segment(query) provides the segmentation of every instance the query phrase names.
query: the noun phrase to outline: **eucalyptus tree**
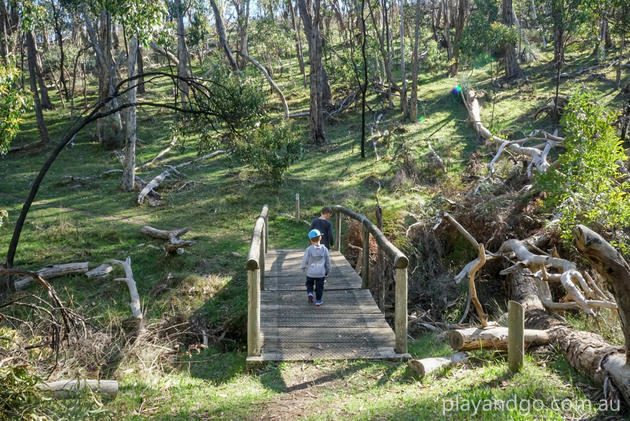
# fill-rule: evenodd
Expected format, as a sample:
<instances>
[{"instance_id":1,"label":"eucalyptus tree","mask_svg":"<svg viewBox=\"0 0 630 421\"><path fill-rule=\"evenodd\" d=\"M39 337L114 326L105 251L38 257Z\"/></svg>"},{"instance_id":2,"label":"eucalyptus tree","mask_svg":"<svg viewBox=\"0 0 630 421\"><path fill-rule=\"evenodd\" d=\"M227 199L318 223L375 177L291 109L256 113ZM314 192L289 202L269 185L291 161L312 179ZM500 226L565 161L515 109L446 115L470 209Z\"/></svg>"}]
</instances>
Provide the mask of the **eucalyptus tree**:
<instances>
[{"instance_id":1,"label":"eucalyptus tree","mask_svg":"<svg viewBox=\"0 0 630 421\"><path fill-rule=\"evenodd\" d=\"M329 102L331 95L327 76L323 66L322 57L322 38L320 32L321 18L322 20L321 0L298 0L299 7L304 26L305 32L309 41L310 83L310 135L311 141L315 144L326 144L327 140L324 128L324 105Z\"/></svg>"},{"instance_id":2,"label":"eucalyptus tree","mask_svg":"<svg viewBox=\"0 0 630 421\"><path fill-rule=\"evenodd\" d=\"M504 42L505 47L504 50L504 56L505 74L506 78L520 78L524 75L517 60L516 47L513 37L508 37ZM512 5L512 0L503 0L503 20L508 29L511 30L514 23L514 13Z\"/></svg>"}]
</instances>

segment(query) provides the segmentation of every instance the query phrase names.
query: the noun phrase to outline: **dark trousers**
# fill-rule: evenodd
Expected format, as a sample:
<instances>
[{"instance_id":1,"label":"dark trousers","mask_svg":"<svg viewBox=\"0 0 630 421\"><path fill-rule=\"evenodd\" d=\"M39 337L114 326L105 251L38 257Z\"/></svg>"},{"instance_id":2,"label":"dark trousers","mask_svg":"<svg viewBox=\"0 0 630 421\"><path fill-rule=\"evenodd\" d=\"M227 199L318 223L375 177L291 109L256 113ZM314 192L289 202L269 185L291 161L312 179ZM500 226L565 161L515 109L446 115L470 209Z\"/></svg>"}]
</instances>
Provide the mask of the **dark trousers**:
<instances>
[{"instance_id":1,"label":"dark trousers","mask_svg":"<svg viewBox=\"0 0 630 421\"><path fill-rule=\"evenodd\" d=\"M316 300L321 300L323 295L325 277L319 278L313 278L306 276L306 284L307 292L312 293L315 284L315 290Z\"/></svg>"}]
</instances>

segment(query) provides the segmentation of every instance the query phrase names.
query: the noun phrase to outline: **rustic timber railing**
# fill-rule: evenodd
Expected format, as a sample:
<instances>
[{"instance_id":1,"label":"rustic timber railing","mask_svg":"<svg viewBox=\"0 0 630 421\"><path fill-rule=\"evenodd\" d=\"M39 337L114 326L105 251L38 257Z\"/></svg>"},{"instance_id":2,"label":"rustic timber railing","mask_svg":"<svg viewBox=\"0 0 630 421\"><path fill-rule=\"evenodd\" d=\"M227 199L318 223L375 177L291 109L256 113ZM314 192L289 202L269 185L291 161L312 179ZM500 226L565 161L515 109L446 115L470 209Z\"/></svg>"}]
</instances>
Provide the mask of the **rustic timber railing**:
<instances>
[{"instance_id":1,"label":"rustic timber railing","mask_svg":"<svg viewBox=\"0 0 630 421\"><path fill-rule=\"evenodd\" d=\"M348 208L339 205L331 207L335 214L336 244L341 252L341 215L343 214L361 223L362 227L362 268L361 272L362 284L362 288L368 288L369 276L369 236L372 235L381 250L387 254L392 259L394 268L395 296L395 315L394 328L396 340L395 352L402 354L407 353L407 331L408 311L407 307L408 289L408 258L386 238L384 234L365 216L355 212Z\"/></svg>"},{"instance_id":2,"label":"rustic timber railing","mask_svg":"<svg viewBox=\"0 0 630 421\"><path fill-rule=\"evenodd\" d=\"M255 224L251 243L246 266L248 273L248 319L247 330L248 356L257 356L261 354L260 321L261 291L264 285L265 255L267 251L268 239L268 205L264 205L260 214L257 219Z\"/></svg>"}]
</instances>

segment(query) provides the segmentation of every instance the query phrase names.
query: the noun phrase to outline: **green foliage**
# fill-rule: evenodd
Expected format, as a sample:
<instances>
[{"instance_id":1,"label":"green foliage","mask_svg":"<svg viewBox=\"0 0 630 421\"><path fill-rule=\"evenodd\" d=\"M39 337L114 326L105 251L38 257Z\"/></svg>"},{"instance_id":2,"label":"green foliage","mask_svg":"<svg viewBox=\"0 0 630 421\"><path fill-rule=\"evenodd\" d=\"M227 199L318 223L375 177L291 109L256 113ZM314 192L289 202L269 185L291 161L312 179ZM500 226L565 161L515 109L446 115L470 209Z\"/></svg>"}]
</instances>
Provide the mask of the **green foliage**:
<instances>
[{"instance_id":1,"label":"green foliage","mask_svg":"<svg viewBox=\"0 0 630 421\"><path fill-rule=\"evenodd\" d=\"M293 135L290 124L278 124L264 123L237 142L234 149L234 157L241 162L252 166L262 176L273 185L278 185L282 181L282 177L292 163L299 159L302 148L300 137Z\"/></svg>"},{"instance_id":2,"label":"green foliage","mask_svg":"<svg viewBox=\"0 0 630 421\"><path fill-rule=\"evenodd\" d=\"M6 210L2 209L0 209L0 227L2 227L5 219L8 219L8 213Z\"/></svg>"},{"instance_id":3,"label":"green foliage","mask_svg":"<svg viewBox=\"0 0 630 421\"><path fill-rule=\"evenodd\" d=\"M625 161L625 156L620 139L616 135L615 129L611 124L616 116L597 103L593 96L585 92L579 92L572 97L565 111L562 122L566 134L565 141L566 152L559 157L557 165L538 177L537 181L542 189L548 192L547 205L557 210L560 214L561 237L568 242L572 239L571 229L576 223L595 224L614 233L616 228L625 227L630 224L630 204L627 192L630 186L627 181L621 182L617 161ZM616 246L624 246L620 242Z\"/></svg>"},{"instance_id":4,"label":"green foliage","mask_svg":"<svg viewBox=\"0 0 630 421\"><path fill-rule=\"evenodd\" d=\"M467 21L463 31L461 40L458 46L463 57L470 59L484 53L498 51L504 49L506 44L518 42L518 34L515 27L509 27L500 22L499 10L500 0L483 0L477 3L477 8L472 12Z\"/></svg>"},{"instance_id":5,"label":"green foliage","mask_svg":"<svg viewBox=\"0 0 630 421\"><path fill-rule=\"evenodd\" d=\"M0 420L21 419L30 420L45 419L39 408L41 399L41 394L36 385L40 382L39 378L32 373L26 365L18 365L16 366L6 366L0 367L0 401Z\"/></svg>"},{"instance_id":6,"label":"green foliage","mask_svg":"<svg viewBox=\"0 0 630 421\"><path fill-rule=\"evenodd\" d=\"M30 104L30 97L18 87L18 81L20 77L20 71L13 61L9 60L9 62L0 66L0 156L7 153L11 142L17 135L20 123L23 121L23 117Z\"/></svg>"}]
</instances>

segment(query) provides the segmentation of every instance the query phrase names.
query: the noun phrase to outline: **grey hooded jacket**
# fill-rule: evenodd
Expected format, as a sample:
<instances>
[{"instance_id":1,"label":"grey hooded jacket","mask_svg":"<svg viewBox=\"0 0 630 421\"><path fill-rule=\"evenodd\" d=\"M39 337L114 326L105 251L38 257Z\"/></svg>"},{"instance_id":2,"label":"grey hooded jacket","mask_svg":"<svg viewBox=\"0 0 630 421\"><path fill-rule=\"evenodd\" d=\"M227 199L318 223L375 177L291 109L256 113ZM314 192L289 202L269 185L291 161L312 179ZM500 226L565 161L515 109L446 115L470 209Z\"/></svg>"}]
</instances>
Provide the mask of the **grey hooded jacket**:
<instances>
[{"instance_id":1,"label":"grey hooded jacket","mask_svg":"<svg viewBox=\"0 0 630 421\"><path fill-rule=\"evenodd\" d=\"M322 245L315 245L311 244L306 250L300 267L302 271L305 271L307 277L318 278L326 277L330 271L331 267L331 259L327 248Z\"/></svg>"}]
</instances>

